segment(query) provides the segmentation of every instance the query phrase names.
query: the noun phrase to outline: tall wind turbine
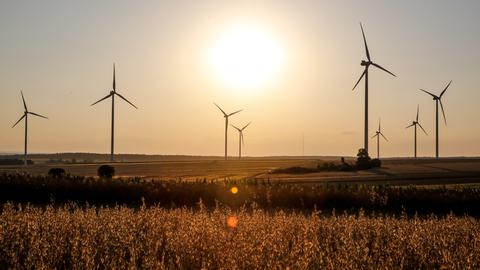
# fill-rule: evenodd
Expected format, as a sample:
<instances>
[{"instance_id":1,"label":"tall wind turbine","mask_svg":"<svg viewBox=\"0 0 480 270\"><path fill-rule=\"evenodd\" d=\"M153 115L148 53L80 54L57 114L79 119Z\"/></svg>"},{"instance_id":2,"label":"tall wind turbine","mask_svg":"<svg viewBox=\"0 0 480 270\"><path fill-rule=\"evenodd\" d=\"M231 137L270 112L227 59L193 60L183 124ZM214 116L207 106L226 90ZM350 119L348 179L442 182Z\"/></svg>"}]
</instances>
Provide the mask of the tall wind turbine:
<instances>
[{"instance_id":1,"label":"tall wind turbine","mask_svg":"<svg viewBox=\"0 0 480 270\"><path fill-rule=\"evenodd\" d=\"M135 108L138 109L135 105L128 100L116 91L115 69L115 64L113 64L113 88L108 95L92 104L90 105L92 106L106 99L111 97L112 103L111 124L111 160L113 163L114 159L114 109L114 101L115 95L116 95L128 103Z\"/></svg>"},{"instance_id":2,"label":"tall wind turbine","mask_svg":"<svg viewBox=\"0 0 480 270\"><path fill-rule=\"evenodd\" d=\"M414 158L417 158L417 125L419 126L426 135L428 135L424 128L423 128L419 122L419 107L417 104L417 111L416 120L413 121L411 125L407 126L406 128L414 127Z\"/></svg>"},{"instance_id":3,"label":"tall wind turbine","mask_svg":"<svg viewBox=\"0 0 480 270\"><path fill-rule=\"evenodd\" d=\"M375 133L375 134L372 138L378 137L377 138L377 157L379 160L380 156L380 136L382 136L387 142L388 140L381 131L381 124L379 119L379 124L378 129Z\"/></svg>"},{"instance_id":4,"label":"tall wind turbine","mask_svg":"<svg viewBox=\"0 0 480 270\"><path fill-rule=\"evenodd\" d=\"M395 77L396 77L396 75L379 65L373 62L372 62L368 48L363 28L362 24L360 22L360 25L364 42L366 53L367 60L362 60L360 65L365 67L364 71L355 85L352 90L353 91L362 79L364 76L365 78L365 117L364 138L364 148L367 152L368 153L368 121L368 73L370 65L372 65L390 74Z\"/></svg>"},{"instance_id":5,"label":"tall wind turbine","mask_svg":"<svg viewBox=\"0 0 480 270\"><path fill-rule=\"evenodd\" d=\"M445 123L445 125L447 124L444 110L443 105L441 99L444 94L449 87L452 82L451 80L439 96L433 94L425 90L421 89L420 90L428 94L433 97L434 102L435 100L436 108L436 158L439 158L439 125L438 121L439 115L438 105L440 104L440 105Z\"/></svg>"},{"instance_id":6,"label":"tall wind turbine","mask_svg":"<svg viewBox=\"0 0 480 270\"><path fill-rule=\"evenodd\" d=\"M228 128L228 123L229 117L237 113L242 111L243 110L239 110L232 113L228 114L215 103L213 104L223 113L225 120L225 160L227 160L227 146Z\"/></svg>"},{"instance_id":7,"label":"tall wind turbine","mask_svg":"<svg viewBox=\"0 0 480 270\"><path fill-rule=\"evenodd\" d=\"M244 141L243 132L246 128L247 127L252 123L250 122L242 128L239 128L233 125L230 126L234 127L239 133L239 158L241 158L242 150L242 145L244 145Z\"/></svg>"},{"instance_id":8,"label":"tall wind turbine","mask_svg":"<svg viewBox=\"0 0 480 270\"><path fill-rule=\"evenodd\" d=\"M21 92L22 100L23 101L24 109L25 110L23 115L12 127L12 128L16 126L22 119L25 119L25 128L24 147L24 165L27 166L27 148L28 128L28 114L43 118L48 119L48 118L39 114L32 112L28 111L27 107L23 94L22 90Z\"/></svg>"}]
</instances>

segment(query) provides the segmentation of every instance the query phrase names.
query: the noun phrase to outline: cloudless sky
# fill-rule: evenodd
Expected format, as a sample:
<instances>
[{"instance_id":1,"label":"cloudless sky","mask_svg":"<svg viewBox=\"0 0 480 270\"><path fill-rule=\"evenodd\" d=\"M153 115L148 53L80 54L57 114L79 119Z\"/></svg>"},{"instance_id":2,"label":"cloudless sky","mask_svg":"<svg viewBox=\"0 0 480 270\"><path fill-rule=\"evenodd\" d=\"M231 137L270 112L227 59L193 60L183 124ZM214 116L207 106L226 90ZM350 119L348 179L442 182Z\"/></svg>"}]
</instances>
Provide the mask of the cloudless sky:
<instances>
[{"instance_id":1,"label":"cloudless sky","mask_svg":"<svg viewBox=\"0 0 480 270\"><path fill-rule=\"evenodd\" d=\"M302 134L305 135L305 155L354 155L363 144L363 82L354 92L350 90L364 69L359 65L365 54L359 24L363 21L372 59L397 74L397 78L372 68L370 72L370 133L372 136L381 116L383 131L390 141L381 143L384 156L409 156L413 150L413 130L404 128L415 118L416 106L420 104L420 121L430 135L419 134L419 156L434 156L434 103L430 97L420 92L419 87L439 94L451 79L452 84L444 97L448 125L440 124L440 154L448 156L478 156L480 152L480 28L480 1L188 1L112 1L0 1L0 152L23 152L23 124L10 128L24 112L19 91L23 90L30 110L48 116L50 120L30 117L29 122L29 148L31 152L109 152L110 132L110 102L103 102L90 108L90 104L108 94L112 83L112 62L117 66L117 90L138 106L138 111L117 99L116 108L116 153L223 155L224 119L212 102L216 102L228 111L245 109L231 118L231 123L241 125L253 121L245 132L245 155L300 155L302 151ZM256 89L241 89L226 84L212 70L208 63L208 52L225 30L234 24L253 25L273 38L283 48L285 55L284 67L272 82ZM237 155L238 135L232 128L229 132L229 155ZM371 153L375 154L375 140L370 140Z\"/></svg>"}]
</instances>

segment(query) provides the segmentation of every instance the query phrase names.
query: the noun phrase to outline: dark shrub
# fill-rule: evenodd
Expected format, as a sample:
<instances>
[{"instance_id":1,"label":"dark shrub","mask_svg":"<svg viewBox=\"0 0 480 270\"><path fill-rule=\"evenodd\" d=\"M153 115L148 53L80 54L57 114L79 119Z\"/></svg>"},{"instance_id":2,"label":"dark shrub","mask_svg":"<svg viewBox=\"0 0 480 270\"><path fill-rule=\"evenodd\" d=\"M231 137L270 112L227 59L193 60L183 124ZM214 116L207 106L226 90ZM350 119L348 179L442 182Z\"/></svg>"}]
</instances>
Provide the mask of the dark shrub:
<instances>
[{"instance_id":1,"label":"dark shrub","mask_svg":"<svg viewBox=\"0 0 480 270\"><path fill-rule=\"evenodd\" d=\"M381 167L381 160L380 160L376 158L374 159L372 159L371 162L371 166L372 168Z\"/></svg>"},{"instance_id":2,"label":"dark shrub","mask_svg":"<svg viewBox=\"0 0 480 270\"><path fill-rule=\"evenodd\" d=\"M48 173L49 176L55 178L60 178L64 176L65 176L66 173L64 169L62 168L51 168Z\"/></svg>"},{"instance_id":3,"label":"dark shrub","mask_svg":"<svg viewBox=\"0 0 480 270\"><path fill-rule=\"evenodd\" d=\"M363 170L370 169L371 167L371 159L368 154L368 153L365 149L361 148L361 150L360 148L357 155L356 168L359 170Z\"/></svg>"},{"instance_id":4,"label":"dark shrub","mask_svg":"<svg viewBox=\"0 0 480 270\"><path fill-rule=\"evenodd\" d=\"M107 165L103 165L99 167L97 171L97 175L101 178L105 178L110 179L115 175L115 170L113 166Z\"/></svg>"},{"instance_id":5,"label":"dark shrub","mask_svg":"<svg viewBox=\"0 0 480 270\"><path fill-rule=\"evenodd\" d=\"M354 170L353 166L349 165L351 164L345 163L341 163L338 168L339 171L352 171Z\"/></svg>"}]
</instances>

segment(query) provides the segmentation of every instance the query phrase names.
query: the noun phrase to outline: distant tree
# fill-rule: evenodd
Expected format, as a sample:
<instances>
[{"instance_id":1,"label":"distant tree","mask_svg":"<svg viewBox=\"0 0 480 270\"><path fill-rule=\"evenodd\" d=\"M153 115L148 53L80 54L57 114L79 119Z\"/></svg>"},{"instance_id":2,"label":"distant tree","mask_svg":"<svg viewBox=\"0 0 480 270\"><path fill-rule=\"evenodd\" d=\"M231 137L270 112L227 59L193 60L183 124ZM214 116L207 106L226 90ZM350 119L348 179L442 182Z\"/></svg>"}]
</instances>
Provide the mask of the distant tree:
<instances>
[{"instance_id":1,"label":"distant tree","mask_svg":"<svg viewBox=\"0 0 480 270\"><path fill-rule=\"evenodd\" d=\"M66 173L64 169L62 168L51 168L48 173L49 176L55 178L59 178L63 177Z\"/></svg>"},{"instance_id":2,"label":"distant tree","mask_svg":"<svg viewBox=\"0 0 480 270\"><path fill-rule=\"evenodd\" d=\"M113 166L107 165L103 165L99 167L97 171L97 175L101 178L111 179L115 174L115 169Z\"/></svg>"},{"instance_id":3,"label":"distant tree","mask_svg":"<svg viewBox=\"0 0 480 270\"><path fill-rule=\"evenodd\" d=\"M370 169L371 167L371 159L369 156L367 151L363 148L359 149L357 156L356 166L358 170L363 170Z\"/></svg>"}]
</instances>

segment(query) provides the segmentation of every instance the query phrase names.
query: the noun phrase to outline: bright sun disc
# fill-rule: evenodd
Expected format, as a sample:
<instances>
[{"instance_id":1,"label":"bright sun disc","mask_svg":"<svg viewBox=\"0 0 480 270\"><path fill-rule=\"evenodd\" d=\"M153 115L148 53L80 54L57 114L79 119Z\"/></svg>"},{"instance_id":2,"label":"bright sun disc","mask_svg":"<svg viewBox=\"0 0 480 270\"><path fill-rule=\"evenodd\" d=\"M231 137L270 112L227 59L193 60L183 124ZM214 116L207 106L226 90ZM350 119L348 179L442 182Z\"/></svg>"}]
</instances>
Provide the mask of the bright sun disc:
<instances>
[{"instance_id":1,"label":"bright sun disc","mask_svg":"<svg viewBox=\"0 0 480 270\"><path fill-rule=\"evenodd\" d=\"M212 49L210 57L211 64L216 72L225 82L234 87L245 88L251 88L258 87L274 79L279 72L284 62L284 55L282 50L276 41L264 32L249 26L237 26L225 32L216 43Z\"/></svg>"}]
</instances>

